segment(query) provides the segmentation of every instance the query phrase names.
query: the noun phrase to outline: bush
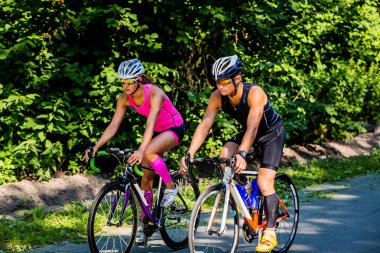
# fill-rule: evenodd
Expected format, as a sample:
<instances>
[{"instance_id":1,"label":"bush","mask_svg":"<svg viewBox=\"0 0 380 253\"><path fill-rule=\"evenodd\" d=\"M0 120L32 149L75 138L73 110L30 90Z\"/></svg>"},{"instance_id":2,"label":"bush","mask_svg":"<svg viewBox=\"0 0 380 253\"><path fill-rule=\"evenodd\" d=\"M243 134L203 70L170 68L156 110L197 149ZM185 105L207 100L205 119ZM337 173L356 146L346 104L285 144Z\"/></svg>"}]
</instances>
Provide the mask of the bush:
<instances>
[{"instance_id":1,"label":"bush","mask_svg":"<svg viewBox=\"0 0 380 253\"><path fill-rule=\"evenodd\" d=\"M119 63L127 58L138 57L145 63L147 72L172 100L186 120L187 134L181 146L173 151L173 157L177 158L184 154L197 124L200 120L210 94L215 87L210 78L210 67L216 58L237 53L243 60L245 80L259 84L267 91L270 101L282 116L287 132L288 144L323 140L348 138L365 130L362 125L379 123L380 96L379 53L380 28L377 2L363 0L315 1L308 3L301 1L207 1L120 1L63 1L41 0L35 2L7 0L0 3L0 70L1 74L0 87L0 167L0 184L28 177L47 179L59 169L73 173L87 172L81 164L83 150L98 139L112 117L117 97L121 90L115 72ZM200 150L200 154L217 154L226 139L232 136L239 126L223 113L218 118L209 138ZM128 112L120 131L109 145L136 147L141 140L145 119L134 113Z\"/></svg>"}]
</instances>

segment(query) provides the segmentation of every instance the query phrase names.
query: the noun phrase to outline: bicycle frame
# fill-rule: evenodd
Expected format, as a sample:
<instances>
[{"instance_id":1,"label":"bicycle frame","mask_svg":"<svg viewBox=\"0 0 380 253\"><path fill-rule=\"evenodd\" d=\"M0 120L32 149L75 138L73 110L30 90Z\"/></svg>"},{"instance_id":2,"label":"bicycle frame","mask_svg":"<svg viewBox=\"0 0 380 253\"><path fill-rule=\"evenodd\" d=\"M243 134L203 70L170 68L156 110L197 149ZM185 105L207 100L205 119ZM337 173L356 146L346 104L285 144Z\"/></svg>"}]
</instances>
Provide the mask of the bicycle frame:
<instances>
[{"instance_id":1,"label":"bicycle frame","mask_svg":"<svg viewBox=\"0 0 380 253\"><path fill-rule=\"evenodd\" d=\"M229 202L231 193L237 207L240 211L241 215L244 220L255 232L255 233L260 235L262 231L266 228L266 223L259 224L258 220L259 216L258 210L254 210L254 217L252 217L239 192L233 179L234 171L230 166L227 166L224 173L224 176L222 181L225 186L225 192L224 208L222 216L222 223L219 231L215 232L220 235L224 233L225 231ZM218 205L219 206L222 192L215 201L214 206L212 210L212 214L208 226L207 231L210 232L213 224L213 222ZM283 203L280 198L278 198L279 202L285 213L280 217L277 218L277 221L281 220L289 216L287 211ZM259 172L253 171L242 172L242 175L251 176L257 176Z\"/></svg>"},{"instance_id":2,"label":"bicycle frame","mask_svg":"<svg viewBox=\"0 0 380 253\"><path fill-rule=\"evenodd\" d=\"M127 162L124 174L123 179L125 183L125 196L122 208L120 215L119 222L118 226L120 226L124 215L125 209L129 200L130 192L132 190L136 197L138 201L142 211L148 218L150 222L151 222L159 228L161 227L160 221L160 217L152 217L154 216L149 209L148 204L140 187L137 182L136 178L132 172L132 167ZM159 213L160 207L158 204L160 200L162 191L160 190L162 187L162 180L160 176L159 180L158 191L155 208L156 208L154 214ZM119 200L119 196L115 196L109 216L109 223L112 218L116 207Z\"/></svg>"}]
</instances>

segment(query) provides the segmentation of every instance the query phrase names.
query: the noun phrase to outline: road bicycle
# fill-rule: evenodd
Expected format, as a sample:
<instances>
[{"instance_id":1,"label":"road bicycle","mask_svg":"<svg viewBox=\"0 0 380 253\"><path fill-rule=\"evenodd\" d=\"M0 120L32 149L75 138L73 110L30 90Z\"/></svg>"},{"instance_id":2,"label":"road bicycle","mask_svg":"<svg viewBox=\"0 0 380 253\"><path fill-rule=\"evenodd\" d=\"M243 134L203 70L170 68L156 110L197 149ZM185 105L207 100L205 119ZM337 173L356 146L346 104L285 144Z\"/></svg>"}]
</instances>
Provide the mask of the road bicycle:
<instances>
[{"instance_id":1,"label":"road bicycle","mask_svg":"<svg viewBox=\"0 0 380 253\"><path fill-rule=\"evenodd\" d=\"M259 175L257 171L245 171L239 175L234 173L234 160L230 159L215 157L194 158L193 163L188 165L191 177L195 179L194 167L198 167L197 171L203 171L209 174L213 172L210 178L217 178L216 183L204 190L199 186L202 192L195 204L191 215L189 233L188 235L190 252L235 252L238 246L240 225L239 220L239 213L243 219L242 224L243 239L248 243L252 243L256 238L259 243L263 231L266 227L266 216L263 205L263 197L260 192L254 199L257 203L257 208L251 208L246 206L237 188L236 184L244 185L240 177L255 178ZM299 218L299 207L298 196L296 188L289 176L278 173L275 178L275 187L279 201L278 216L276 224L276 233L278 244L272 252L286 252L291 246L296 234Z\"/></svg>"},{"instance_id":2,"label":"road bicycle","mask_svg":"<svg viewBox=\"0 0 380 253\"><path fill-rule=\"evenodd\" d=\"M163 195L164 185L160 176L158 176L158 186L155 190L155 201L153 207L149 208L144 196L143 192L139 186L138 179L144 175L140 168L145 168L139 165L131 166L127 161L134 150L130 149L109 148L108 150L98 152L96 157L90 159L90 166L95 171L100 172L100 170L95 164L96 158L106 155L116 160L120 167L114 179L110 182L103 186L96 196L90 209L87 227L88 240L91 252L130 252L134 245L137 234L139 215L139 211L144 212L145 216L142 226L146 237L144 245L147 246L147 238L151 236L158 230L167 246L174 250L178 250L187 247L188 241L188 228L191 210L196 199L199 195L199 191L195 182L188 176L177 171L171 174L172 180L179 185L179 191L172 206L163 208L160 205Z\"/></svg>"}]
</instances>

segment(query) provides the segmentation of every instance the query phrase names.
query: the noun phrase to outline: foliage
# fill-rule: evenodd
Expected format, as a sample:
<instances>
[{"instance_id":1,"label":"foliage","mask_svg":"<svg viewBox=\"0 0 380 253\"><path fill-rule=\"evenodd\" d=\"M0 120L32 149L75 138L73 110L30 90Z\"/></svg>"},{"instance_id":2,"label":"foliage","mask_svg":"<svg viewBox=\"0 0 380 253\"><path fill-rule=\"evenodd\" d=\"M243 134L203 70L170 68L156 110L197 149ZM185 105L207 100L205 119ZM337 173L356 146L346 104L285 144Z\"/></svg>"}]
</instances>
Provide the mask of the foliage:
<instances>
[{"instance_id":1,"label":"foliage","mask_svg":"<svg viewBox=\"0 0 380 253\"><path fill-rule=\"evenodd\" d=\"M359 132L365 131L364 124L380 123L380 79L379 70L380 35L379 2L366 0L312 1L217 1L213 0L203 1L112 0L108 1L84 0L77 1L33 0L5 0L0 2L0 154L0 184L30 177L42 180L49 178L59 169L73 173L87 172L80 162L83 150L97 140L112 117L118 95L122 91L114 72L121 61L133 57L141 58L152 80L163 89L179 109L186 121L187 133L181 146L173 151L175 159L186 152L193 133L202 116L214 86L209 74L211 65L216 58L236 53L243 59L245 80L260 84L267 93L271 102L280 113L287 130L288 144L295 143L348 138ZM230 138L240 126L224 114L220 114L212 131L200 151L200 155L208 153L217 154L226 139ZM128 110L120 131L108 145L136 147L141 140L145 119Z\"/></svg>"}]
</instances>

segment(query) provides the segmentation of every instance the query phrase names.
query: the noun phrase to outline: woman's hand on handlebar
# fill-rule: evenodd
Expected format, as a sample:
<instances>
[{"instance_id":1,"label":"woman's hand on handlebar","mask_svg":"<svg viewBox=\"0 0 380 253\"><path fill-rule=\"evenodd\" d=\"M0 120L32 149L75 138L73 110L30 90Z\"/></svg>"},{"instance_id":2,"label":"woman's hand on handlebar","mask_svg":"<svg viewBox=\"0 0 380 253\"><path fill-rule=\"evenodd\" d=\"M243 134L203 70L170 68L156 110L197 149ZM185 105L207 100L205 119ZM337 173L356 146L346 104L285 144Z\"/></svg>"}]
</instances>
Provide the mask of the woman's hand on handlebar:
<instances>
[{"instance_id":1,"label":"woman's hand on handlebar","mask_svg":"<svg viewBox=\"0 0 380 253\"><path fill-rule=\"evenodd\" d=\"M142 152L138 150L137 150L129 157L128 162L129 164L133 166L135 164L141 164L143 157L143 152Z\"/></svg>"},{"instance_id":2,"label":"woman's hand on handlebar","mask_svg":"<svg viewBox=\"0 0 380 253\"><path fill-rule=\"evenodd\" d=\"M90 159L90 158L95 157L96 153L97 153L97 149L94 147L91 146L85 150L85 153L82 159L82 161L84 161L87 165L88 163Z\"/></svg>"},{"instance_id":3,"label":"woman's hand on handlebar","mask_svg":"<svg viewBox=\"0 0 380 253\"><path fill-rule=\"evenodd\" d=\"M188 168L187 164L188 162L192 163L194 158L194 154L193 154L189 152L187 152L187 155L181 158L180 163L180 172L185 173L187 172Z\"/></svg>"}]
</instances>

